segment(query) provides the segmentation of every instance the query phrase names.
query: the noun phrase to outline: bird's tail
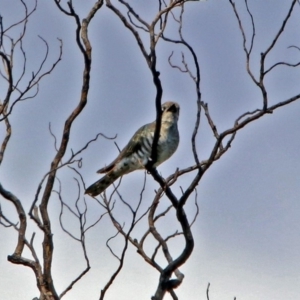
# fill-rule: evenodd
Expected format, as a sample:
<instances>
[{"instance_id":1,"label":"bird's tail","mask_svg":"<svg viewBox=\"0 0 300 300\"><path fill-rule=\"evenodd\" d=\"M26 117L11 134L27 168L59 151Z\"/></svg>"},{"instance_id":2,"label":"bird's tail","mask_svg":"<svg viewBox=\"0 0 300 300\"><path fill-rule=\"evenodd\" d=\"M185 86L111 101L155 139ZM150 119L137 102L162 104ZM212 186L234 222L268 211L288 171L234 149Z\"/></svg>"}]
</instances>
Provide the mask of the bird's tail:
<instances>
[{"instance_id":1,"label":"bird's tail","mask_svg":"<svg viewBox=\"0 0 300 300\"><path fill-rule=\"evenodd\" d=\"M85 194L87 194L93 197L94 197L100 194L112 184L119 176L113 172L111 172L109 173L94 183L86 189Z\"/></svg>"}]
</instances>

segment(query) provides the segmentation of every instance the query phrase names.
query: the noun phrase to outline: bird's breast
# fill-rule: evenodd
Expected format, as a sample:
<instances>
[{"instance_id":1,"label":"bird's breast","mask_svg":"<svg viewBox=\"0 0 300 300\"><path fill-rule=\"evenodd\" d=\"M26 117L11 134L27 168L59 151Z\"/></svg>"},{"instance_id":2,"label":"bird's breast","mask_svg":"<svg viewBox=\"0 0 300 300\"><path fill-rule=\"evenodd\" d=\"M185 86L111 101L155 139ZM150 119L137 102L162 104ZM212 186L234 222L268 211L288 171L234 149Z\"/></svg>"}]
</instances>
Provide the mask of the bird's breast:
<instances>
[{"instance_id":1,"label":"bird's breast","mask_svg":"<svg viewBox=\"0 0 300 300\"><path fill-rule=\"evenodd\" d=\"M166 160L172 155L173 155L177 148L179 143L179 133L177 128L177 124L174 124L174 126L164 128L163 124L162 123L162 128L158 144L158 150L157 148L158 154L158 161L156 165L160 164Z\"/></svg>"}]
</instances>

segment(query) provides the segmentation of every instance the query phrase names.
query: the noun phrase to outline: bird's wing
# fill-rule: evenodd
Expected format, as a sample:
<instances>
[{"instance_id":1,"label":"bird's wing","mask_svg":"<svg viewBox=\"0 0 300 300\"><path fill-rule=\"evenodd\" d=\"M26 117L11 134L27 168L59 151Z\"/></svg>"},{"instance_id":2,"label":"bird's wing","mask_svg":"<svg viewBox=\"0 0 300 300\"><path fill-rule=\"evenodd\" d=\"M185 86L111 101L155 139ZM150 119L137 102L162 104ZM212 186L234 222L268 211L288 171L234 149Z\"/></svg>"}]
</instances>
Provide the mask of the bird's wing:
<instances>
[{"instance_id":1,"label":"bird's wing","mask_svg":"<svg viewBox=\"0 0 300 300\"><path fill-rule=\"evenodd\" d=\"M131 156L134 153L141 149L142 145L142 140L149 137L149 133L155 130L155 122L149 124L147 124L138 129L128 143L113 162L107 166L97 171L97 173L107 173L111 171L114 167L115 165L120 159Z\"/></svg>"}]
</instances>

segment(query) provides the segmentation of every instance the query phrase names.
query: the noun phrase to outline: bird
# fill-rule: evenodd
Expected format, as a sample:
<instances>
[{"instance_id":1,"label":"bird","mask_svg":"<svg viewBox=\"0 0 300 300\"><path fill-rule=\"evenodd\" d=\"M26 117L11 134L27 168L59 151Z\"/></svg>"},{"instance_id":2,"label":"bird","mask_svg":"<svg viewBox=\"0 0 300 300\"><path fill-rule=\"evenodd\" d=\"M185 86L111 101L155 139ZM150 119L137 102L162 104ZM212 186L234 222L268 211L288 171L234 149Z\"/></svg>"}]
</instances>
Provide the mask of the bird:
<instances>
[{"instance_id":1,"label":"bird","mask_svg":"<svg viewBox=\"0 0 300 300\"><path fill-rule=\"evenodd\" d=\"M85 193L93 197L97 196L103 192L115 181L124 175L134 171L144 169L149 160L151 159L152 147L156 125L156 120L139 128L115 160L107 166L96 172L101 174L106 173L106 175L101 178L86 189ZM180 108L179 103L169 101L162 104L162 113L160 135L157 146L157 160L152 167L156 167L171 157L179 146L179 140L178 121Z\"/></svg>"}]
</instances>

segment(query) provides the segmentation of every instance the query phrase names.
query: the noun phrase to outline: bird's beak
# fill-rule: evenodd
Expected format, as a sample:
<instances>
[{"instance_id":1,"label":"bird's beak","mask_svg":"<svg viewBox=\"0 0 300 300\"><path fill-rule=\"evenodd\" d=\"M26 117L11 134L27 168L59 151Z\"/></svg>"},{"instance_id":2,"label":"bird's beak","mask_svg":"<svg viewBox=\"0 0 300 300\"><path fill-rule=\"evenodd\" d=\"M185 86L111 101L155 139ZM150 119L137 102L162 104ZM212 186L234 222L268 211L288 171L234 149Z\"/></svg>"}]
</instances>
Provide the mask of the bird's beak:
<instances>
[{"instance_id":1,"label":"bird's beak","mask_svg":"<svg viewBox=\"0 0 300 300\"><path fill-rule=\"evenodd\" d=\"M173 104L166 110L170 112L176 113L177 111L178 110L176 105L174 104Z\"/></svg>"}]
</instances>

